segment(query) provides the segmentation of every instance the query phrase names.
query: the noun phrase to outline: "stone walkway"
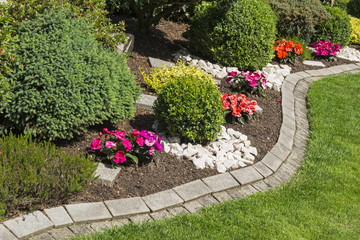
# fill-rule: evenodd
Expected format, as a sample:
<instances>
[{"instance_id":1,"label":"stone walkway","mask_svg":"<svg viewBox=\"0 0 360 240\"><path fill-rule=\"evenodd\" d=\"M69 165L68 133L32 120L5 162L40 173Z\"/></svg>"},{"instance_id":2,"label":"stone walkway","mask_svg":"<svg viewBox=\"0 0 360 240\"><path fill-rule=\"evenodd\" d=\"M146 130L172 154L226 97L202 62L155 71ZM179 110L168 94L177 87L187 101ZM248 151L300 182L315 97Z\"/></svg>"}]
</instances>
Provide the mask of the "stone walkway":
<instances>
[{"instance_id":1,"label":"stone walkway","mask_svg":"<svg viewBox=\"0 0 360 240\"><path fill-rule=\"evenodd\" d=\"M271 151L260 161L251 166L198 180L168 190L142 197L122 199L91 203L72 204L44 210L44 212L37 211L17 218L6 221L0 225L0 239L5 240L28 239L36 239L49 240L69 238L75 236L92 233L113 226L120 226L131 222L135 223L172 217L178 214L198 212L202 207L217 203L245 197L256 192L264 192L270 189L280 186L288 181L296 172L304 158L309 128L307 120L307 111L305 97L311 83L325 76L339 74L344 72L355 73L360 72L360 63L355 64L343 65L317 70L310 70L296 73L287 76L282 86L282 102L283 120L278 141Z\"/></svg>"}]
</instances>

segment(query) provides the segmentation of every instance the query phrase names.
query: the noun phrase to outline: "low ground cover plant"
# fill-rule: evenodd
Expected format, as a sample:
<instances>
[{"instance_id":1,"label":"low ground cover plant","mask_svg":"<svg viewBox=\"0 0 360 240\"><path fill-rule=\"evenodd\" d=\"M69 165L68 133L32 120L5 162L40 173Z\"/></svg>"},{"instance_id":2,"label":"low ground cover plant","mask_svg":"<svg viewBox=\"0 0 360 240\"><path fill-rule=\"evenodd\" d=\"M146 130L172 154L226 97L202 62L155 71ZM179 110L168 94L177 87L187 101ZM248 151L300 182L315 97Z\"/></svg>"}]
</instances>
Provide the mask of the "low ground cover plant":
<instances>
[{"instance_id":1,"label":"low ground cover plant","mask_svg":"<svg viewBox=\"0 0 360 240\"><path fill-rule=\"evenodd\" d=\"M343 10L337 7L332 7L326 6L326 10L331 14L331 18L324 21L315 26L316 32L312 39L313 43L314 42L319 39L326 39L338 44L343 47L349 44L351 31L351 26L350 19L347 13Z\"/></svg>"},{"instance_id":2,"label":"low ground cover plant","mask_svg":"<svg viewBox=\"0 0 360 240\"><path fill-rule=\"evenodd\" d=\"M220 126L224 121L222 110L222 102L220 98L220 93L214 83L206 81L202 81L195 75L193 76L181 76L176 78L165 85L158 94L158 97L154 104L154 108L155 116L159 123L169 135L178 137L185 142L206 143L215 139L221 128Z\"/></svg>"},{"instance_id":3,"label":"low ground cover plant","mask_svg":"<svg viewBox=\"0 0 360 240\"><path fill-rule=\"evenodd\" d=\"M223 102L222 107L224 111L225 120L230 118L230 120L233 124L235 120L242 124L245 124L245 121L248 121L252 119L252 116L256 111L257 102L254 100L249 99L251 98L246 97L246 95L242 94L236 95L238 94L225 94L225 93L221 95L221 98Z\"/></svg>"},{"instance_id":4,"label":"low ground cover plant","mask_svg":"<svg viewBox=\"0 0 360 240\"><path fill-rule=\"evenodd\" d=\"M11 101L3 104L4 112L1 116L0 130L5 132L11 130L27 133L40 139L69 139L85 131L87 127L108 120L114 123L133 116L135 109L134 103L140 92L140 88L135 84L134 77L126 65L126 57L103 48L95 39L88 24L82 19L74 18L70 12L55 12L51 11L35 19L23 22L18 29L18 38L12 46L14 51L18 56L19 65L12 75L14 83L11 87Z\"/></svg>"},{"instance_id":5,"label":"low ground cover plant","mask_svg":"<svg viewBox=\"0 0 360 240\"><path fill-rule=\"evenodd\" d=\"M265 90L267 86L266 83L266 76L262 73L258 71L256 72L250 72L252 71L244 72L245 71L237 72L233 71L228 73L228 77L226 81L226 82L230 84L236 89L243 93L255 93L259 95L265 96Z\"/></svg>"},{"instance_id":6,"label":"low ground cover plant","mask_svg":"<svg viewBox=\"0 0 360 240\"><path fill-rule=\"evenodd\" d=\"M286 63L288 62L293 63L295 62L295 58L303 53L303 48L300 43L296 43L290 40L287 40L283 39L281 40L277 40L274 45L274 50L277 57L280 61L282 63Z\"/></svg>"},{"instance_id":7,"label":"low ground cover plant","mask_svg":"<svg viewBox=\"0 0 360 240\"><path fill-rule=\"evenodd\" d=\"M159 92L164 85L169 82L173 79L182 76L186 77L190 77L194 76L198 81L206 81L214 84L214 80L212 76L198 67L191 65L187 65L182 61L178 61L175 66L167 67L152 68L151 73L147 76L143 71L142 75L147 86L150 90L154 90L155 92Z\"/></svg>"},{"instance_id":8,"label":"low ground cover plant","mask_svg":"<svg viewBox=\"0 0 360 240\"><path fill-rule=\"evenodd\" d=\"M46 142L35 143L31 137L27 136L16 136L10 133L8 136L1 136L0 143L0 218L6 216L7 212L10 208L15 209L22 207L28 208L37 203L43 203L49 200L62 198L85 187L88 183L94 179L94 172L96 168L96 164L89 156L70 154L64 152L58 149L52 143Z\"/></svg>"},{"instance_id":9,"label":"low ground cover plant","mask_svg":"<svg viewBox=\"0 0 360 240\"><path fill-rule=\"evenodd\" d=\"M318 40L314 46L314 44L310 44L309 46L315 48L316 52L316 56L324 58L329 61L336 61L335 54L341 50L341 49L340 45L331 43L331 41L327 40L324 41Z\"/></svg>"},{"instance_id":10,"label":"low ground cover plant","mask_svg":"<svg viewBox=\"0 0 360 240\"><path fill-rule=\"evenodd\" d=\"M127 133L123 131L114 130L110 131L105 127L102 132L99 133L99 138L94 139L90 146L93 151L100 150L104 154L116 164L122 163L129 159L133 161L138 165L139 161L147 157L152 156L156 156L155 150L162 151L161 139L156 133L146 130L142 130L134 129L132 133Z\"/></svg>"},{"instance_id":11,"label":"low ground cover plant","mask_svg":"<svg viewBox=\"0 0 360 240\"><path fill-rule=\"evenodd\" d=\"M198 11L193 18L190 24L189 35L189 47L191 51L215 62L218 62L226 66L231 66L246 70L255 70L260 69L271 61L273 54L273 50L272 46L275 40L276 28L276 17L269 6L265 2L256 0L244 0L240 1L217 1L212 4L206 5L202 11Z\"/></svg>"}]
</instances>

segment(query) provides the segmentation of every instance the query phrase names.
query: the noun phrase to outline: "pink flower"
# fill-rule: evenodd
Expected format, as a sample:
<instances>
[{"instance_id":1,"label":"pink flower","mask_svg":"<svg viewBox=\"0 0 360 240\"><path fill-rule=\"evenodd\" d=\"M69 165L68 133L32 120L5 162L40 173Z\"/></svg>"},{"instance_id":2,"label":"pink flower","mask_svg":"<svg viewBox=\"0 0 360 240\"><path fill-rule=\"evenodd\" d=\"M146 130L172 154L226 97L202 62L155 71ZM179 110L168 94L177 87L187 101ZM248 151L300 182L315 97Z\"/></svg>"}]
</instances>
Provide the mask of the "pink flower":
<instances>
[{"instance_id":1,"label":"pink flower","mask_svg":"<svg viewBox=\"0 0 360 240\"><path fill-rule=\"evenodd\" d=\"M154 136L149 136L149 137L145 139L145 145L148 146L153 146L157 140L158 139Z\"/></svg>"},{"instance_id":2,"label":"pink flower","mask_svg":"<svg viewBox=\"0 0 360 240\"><path fill-rule=\"evenodd\" d=\"M117 138L118 139L124 140L125 138L126 132L124 131L117 131L113 133L113 136Z\"/></svg>"},{"instance_id":3,"label":"pink flower","mask_svg":"<svg viewBox=\"0 0 360 240\"><path fill-rule=\"evenodd\" d=\"M232 77L228 77L226 80L227 83L231 83Z\"/></svg>"},{"instance_id":4,"label":"pink flower","mask_svg":"<svg viewBox=\"0 0 360 240\"><path fill-rule=\"evenodd\" d=\"M135 136L140 136L140 131L136 129L134 129L132 134L133 138Z\"/></svg>"},{"instance_id":5,"label":"pink flower","mask_svg":"<svg viewBox=\"0 0 360 240\"><path fill-rule=\"evenodd\" d=\"M116 146L116 143L110 141L106 141L105 146L107 148L112 148Z\"/></svg>"},{"instance_id":6,"label":"pink flower","mask_svg":"<svg viewBox=\"0 0 360 240\"><path fill-rule=\"evenodd\" d=\"M155 150L154 146L153 148L152 146L149 150L149 154L152 155L154 154Z\"/></svg>"},{"instance_id":7,"label":"pink flower","mask_svg":"<svg viewBox=\"0 0 360 240\"><path fill-rule=\"evenodd\" d=\"M335 49L337 52L341 50L341 48L339 44L334 44L335 48Z\"/></svg>"},{"instance_id":8,"label":"pink flower","mask_svg":"<svg viewBox=\"0 0 360 240\"><path fill-rule=\"evenodd\" d=\"M336 54L336 50L335 49L331 49L330 53L331 55L335 55Z\"/></svg>"},{"instance_id":9,"label":"pink flower","mask_svg":"<svg viewBox=\"0 0 360 240\"><path fill-rule=\"evenodd\" d=\"M103 133L109 134L110 133L107 128L103 128Z\"/></svg>"},{"instance_id":10,"label":"pink flower","mask_svg":"<svg viewBox=\"0 0 360 240\"><path fill-rule=\"evenodd\" d=\"M257 80L251 80L250 82L250 86L253 87L257 87Z\"/></svg>"},{"instance_id":11,"label":"pink flower","mask_svg":"<svg viewBox=\"0 0 360 240\"><path fill-rule=\"evenodd\" d=\"M117 164L122 163L126 161L126 158L124 152L120 151L118 151L115 155L113 159L113 161Z\"/></svg>"},{"instance_id":12,"label":"pink flower","mask_svg":"<svg viewBox=\"0 0 360 240\"><path fill-rule=\"evenodd\" d=\"M264 89L266 89L267 85L266 82L267 84L266 79L264 79L261 84Z\"/></svg>"},{"instance_id":13,"label":"pink flower","mask_svg":"<svg viewBox=\"0 0 360 240\"><path fill-rule=\"evenodd\" d=\"M230 72L229 71L228 76L234 77L238 74L237 73L236 71L231 71L233 72Z\"/></svg>"},{"instance_id":14,"label":"pink flower","mask_svg":"<svg viewBox=\"0 0 360 240\"><path fill-rule=\"evenodd\" d=\"M160 151L163 151L162 145L161 145L160 141L158 141L155 143L155 147Z\"/></svg>"},{"instance_id":15,"label":"pink flower","mask_svg":"<svg viewBox=\"0 0 360 240\"><path fill-rule=\"evenodd\" d=\"M99 138L95 139L94 139L90 146L92 150L97 150L102 148L100 144L101 144L101 139Z\"/></svg>"},{"instance_id":16,"label":"pink flower","mask_svg":"<svg viewBox=\"0 0 360 240\"><path fill-rule=\"evenodd\" d=\"M127 139L126 139L122 141L122 143L125 148L125 149L127 152L131 150L132 145L130 141Z\"/></svg>"},{"instance_id":17,"label":"pink flower","mask_svg":"<svg viewBox=\"0 0 360 240\"><path fill-rule=\"evenodd\" d=\"M136 139L136 141L141 148L144 144L144 139L140 136L139 135Z\"/></svg>"}]
</instances>

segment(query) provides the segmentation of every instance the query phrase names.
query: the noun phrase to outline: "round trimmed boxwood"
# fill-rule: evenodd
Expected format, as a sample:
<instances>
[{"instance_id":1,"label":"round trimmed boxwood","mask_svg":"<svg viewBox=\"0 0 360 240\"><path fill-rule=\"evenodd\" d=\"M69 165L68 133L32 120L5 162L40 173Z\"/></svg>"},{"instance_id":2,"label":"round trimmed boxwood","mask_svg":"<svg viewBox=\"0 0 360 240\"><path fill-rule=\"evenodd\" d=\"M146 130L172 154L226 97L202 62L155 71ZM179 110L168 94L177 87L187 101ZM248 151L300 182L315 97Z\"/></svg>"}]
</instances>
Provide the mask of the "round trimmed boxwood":
<instances>
[{"instance_id":1,"label":"round trimmed boxwood","mask_svg":"<svg viewBox=\"0 0 360 240\"><path fill-rule=\"evenodd\" d=\"M19 132L23 132L39 138L54 140L59 139L71 139L76 135L84 132L88 126L102 123L106 120L115 123L120 120L132 117L135 111L134 103L140 92L140 88L136 84L133 76L127 66L125 57L109 50L104 49L95 39L90 26L82 19L74 18L72 14L63 12L48 12L36 19L22 22L17 32L18 37L13 46L13 52L19 56L18 60L20 64L13 74L14 83L11 87L11 101L4 104L4 113L1 117L0 130L7 131L11 129Z\"/></svg>"},{"instance_id":2,"label":"round trimmed boxwood","mask_svg":"<svg viewBox=\"0 0 360 240\"><path fill-rule=\"evenodd\" d=\"M245 70L255 70L260 69L265 66L273 58L273 44L275 40L276 30L276 17L268 4L260 0L243 0L241 1L234 1L230 3L227 1L218 1L212 4L206 5L203 10L196 13L191 23L189 31L189 48L194 52L214 61L227 66L233 66Z\"/></svg>"},{"instance_id":3,"label":"round trimmed boxwood","mask_svg":"<svg viewBox=\"0 0 360 240\"><path fill-rule=\"evenodd\" d=\"M331 18L319 24L315 27L316 33L312 41L315 42L318 40L329 40L333 43L338 44L342 46L345 46L349 44L352 27L350 22L350 18L347 13L343 10L337 7L332 7L326 6L326 10L331 14Z\"/></svg>"},{"instance_id":4,"label":"round trimmed boxwood","mask_svg":"<svg viewBox=\"0 0 360 240\"><path fill-rule=\"evenodd\" d=\"M221 128L220 126L224 121L222 110L222 102L220 98L220 93L215 85L215 84L205 81L201 81L196 75L192 76L180 76L167 83L159 92L158 97L154 104L154 108L155 116L161 126L165 128L168 134L179 137L185 142L206 143L215 139Z\"/></svg>"}]
</instances>

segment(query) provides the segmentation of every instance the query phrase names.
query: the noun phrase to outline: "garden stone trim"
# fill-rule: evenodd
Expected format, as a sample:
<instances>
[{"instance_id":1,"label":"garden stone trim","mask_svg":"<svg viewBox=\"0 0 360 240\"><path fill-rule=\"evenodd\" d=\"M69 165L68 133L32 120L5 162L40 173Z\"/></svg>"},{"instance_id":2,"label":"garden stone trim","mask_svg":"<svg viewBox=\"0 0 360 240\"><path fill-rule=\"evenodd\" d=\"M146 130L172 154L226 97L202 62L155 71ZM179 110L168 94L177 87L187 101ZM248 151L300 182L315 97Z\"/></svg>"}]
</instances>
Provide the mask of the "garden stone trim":
<instances>
[{"instance_id":1,"label":"garden stone trim","mask_svg":"<svg viewBox=\"0 0 360 240\"><path fill-rule=\"evenodd\" d=\"M53 236L53 231L73 233L77 226L85 227L83 222L122 221L129 222L126 218L133 222L141 222L160 218L160 216L168 216L167 212L173 215L182 214L187 212L194 213L200 211L203 205L246 197L257 192L263 192L283 185L296 173L304 158L309 130L305 97L309 85L329 73L339 73L360 71L360 63L356 63L311 71L306 71L288 75L283 84L294 85L294 88L285 86L282 90L283 98L282 106L283 114L289 116L282 124L283 135L283 143L277 142L273 149L260 161L253 165L227 173L217 175L188 183L163 192L170 191L173 198L181 199L177 205L171 204L160 211L160 207L151 209L149 199L154 198L155 194L136 198L114 200L102 202L65 205L65 214L69 215L74 223L67 227L56 229L57 223L52 214L46 215L38 211L0 223L0 238L5 240L24 239L34 236L40 239L48 229L49 236ZM117 214L112 205L122 202L142 201L148 204L140 211L129 214ZM96 231L89 224L89 232ZM45 213L54 211L51 209L44 209ZM238 186L235 186L234 181L239 182ZM216 180L219 180L219 185L216 185ZM284 141L291 142L291 146ZM247 173L242 176L241 172ZM151 104L146 107L151 108Z\"/></svg>"}]
</instances>

